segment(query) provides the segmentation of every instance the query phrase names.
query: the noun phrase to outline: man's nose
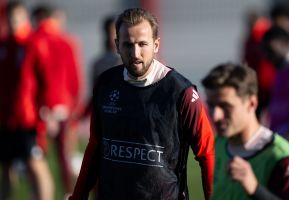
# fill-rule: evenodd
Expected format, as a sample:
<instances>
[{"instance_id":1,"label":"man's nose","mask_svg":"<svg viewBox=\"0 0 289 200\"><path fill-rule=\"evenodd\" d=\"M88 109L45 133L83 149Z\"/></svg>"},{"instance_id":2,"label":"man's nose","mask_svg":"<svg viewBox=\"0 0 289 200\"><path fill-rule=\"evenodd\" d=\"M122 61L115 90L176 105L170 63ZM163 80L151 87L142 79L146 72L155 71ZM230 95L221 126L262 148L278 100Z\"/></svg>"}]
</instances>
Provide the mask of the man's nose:
<instances>
[{"instance_id":1,"label":"man's nose","mask_svg":"<svg viewBox=\"0 0 289 200\"><path fill-rule=\"evenodd\" d=\"M131 50L131 56L134 58L139 58L140 56L140 47L138 45L134 45L132 49Z\"/></svg>"},{"instance_id":2,"label":"man's nose","mask_svg":"<svg viewBox=\"0 0 289 200\"><path fill-rule=\"evenodd\" d=\"M224 112L222 108L218 106L216 106L212 108L211 111L211 115L214 122L218 121L224 118Z\"/></svg>"}]
</instances>

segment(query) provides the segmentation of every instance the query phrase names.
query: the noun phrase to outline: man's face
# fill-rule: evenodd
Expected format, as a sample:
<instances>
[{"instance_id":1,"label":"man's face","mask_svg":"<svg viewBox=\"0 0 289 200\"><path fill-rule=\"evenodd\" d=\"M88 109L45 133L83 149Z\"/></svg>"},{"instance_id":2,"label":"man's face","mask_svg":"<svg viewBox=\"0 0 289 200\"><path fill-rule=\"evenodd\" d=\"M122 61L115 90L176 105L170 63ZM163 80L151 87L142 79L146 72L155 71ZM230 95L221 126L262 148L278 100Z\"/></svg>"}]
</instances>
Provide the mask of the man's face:
<instances>
[{"instance_id":1,"label":"man's face","mask_svg":"<svg viewBox=\"0 0 289 200\"><path fill-rule=\"evenodd\" d=\"M18 7L13 10L9 19L8 20L8 24L12 32L15 33L21 29L23 25L25 25L27 24L29 19L28 14L25 8L23 7Z\"/></svg>"},{"instance_id":2,"label":"man's face","mask_svg":"<svg viewBox=\"0 0 289 200\"><path fill-rule=\"evenodd\" d=\"M209 112L215 126L217 133L218 134L224 137L229 138L236 136L242 133L246 128L249 122L250 118L250 112L252 112L252 108L250 108L249 98L243 99L236 94L236 90L232 87L224 87L219 89L213 90L206 90L208 109L209 107Z\"/></svg>"},{"instance_id":3,"label":"man's face","mask_svg":"<svg viewBox=\"0 0 289 200\"><path fill-rule=\"evenodd\" d=\"M288 44L282 40L278 39L272 39L269 44L271 51L268 56L271 61L278 67L281 65L282 65L286 58L286 54L288 53Z\"/></svg>"},{"instance_id":4,"label":"man's face","mask_svg":"<svg viewBox=\"0 0 289 200\"><path fill-rule=\"evenodd\" d=\"M148 21L144 20L142 22L136 25L132 26L128 26L125 24L122 25L119 30L119 37L116 41L116 45L119 53L125 66L130 74L137 78L142 77L146 74L148 70L152 63L154 56L154 54L158 52L159 46L159 38L154 40L153 36L152 29Z\"/></svg>"}]
</instances>

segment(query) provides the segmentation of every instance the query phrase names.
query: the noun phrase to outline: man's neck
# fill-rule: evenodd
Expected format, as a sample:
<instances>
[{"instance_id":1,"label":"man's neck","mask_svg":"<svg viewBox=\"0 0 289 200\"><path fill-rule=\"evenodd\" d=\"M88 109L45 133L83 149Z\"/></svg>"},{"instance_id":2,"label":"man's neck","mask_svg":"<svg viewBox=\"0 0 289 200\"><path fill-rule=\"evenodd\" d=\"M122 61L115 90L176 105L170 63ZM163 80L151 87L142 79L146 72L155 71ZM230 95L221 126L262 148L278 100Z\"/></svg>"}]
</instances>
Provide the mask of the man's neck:
<instances>
[{"instance_id":1,"label":"man's neck","mask_svg":"<svg viewBox=\"0 0 289 200\"><path fill-rule=\"evenodd\" d=\"M153 60L147 71L144 75L136 77L132 75L127 71L127 74L129 78L134 80L137 81L145 81L147 77L150 73L154 67L154 60Z\"/></svg>"},{"instance_id":2,"label":"man's neck","mask_svg":"<svg viewBox=\"0 0 289 200\"><path fill-rule=\"evenodd\" d=\"M256 118L255 120L254 118L253 122L250 122L251 124L243 130L240 133L233 137L229 139L229 144L232 146L238 146L245 145L254 135L260 127L260 125Z\"/></svg>"},{"instance_id":3,"label":"man's neck","mask_svg":"<svg viewBox=\"0 0 289 200\"><path fill-rule=\"evenodd\" d=\"M228 151L232 156L238 155L242 157L249 157L253 155L261 149L263 149L265 145L267 145L272 139L272 131L258 124L258 127L255 126L256 129L245 136L241 134L238 136L229 140Z\"/></svg>"},{"instance_id":4,"label":"man's neck","mask_svg":"<svg viewBox=\"0 0 289 200\"><path fill-rule=\"evenodd\" d=\"M229 144L227 149L230 155L234 156L236 155L240 156L244 158L252 156L256 154L259 150L263 149L266 145L272 141L273 133L272 131L262 126L260 126L260 127L256 132L249 142L248 142L244 145L236 146L232 146Z\"/></svg>"},{"instance_id":5,"label":"man's neck","mask_svg":"<svg viewBox=\"0 0 289 200\"><path fill-rule=\"evenodd\" d=\"M128 73L127 69L125 67L123 74L125 82L126 81L133 85L140 87L144 87L152 84L159 81L160 80L166 76L166 75L171 69L167 67L161 63L156 60L154 60L150 68L147 73L143 76L141 77L137 77L137 78Z\"/></svg>"}]
</instances>

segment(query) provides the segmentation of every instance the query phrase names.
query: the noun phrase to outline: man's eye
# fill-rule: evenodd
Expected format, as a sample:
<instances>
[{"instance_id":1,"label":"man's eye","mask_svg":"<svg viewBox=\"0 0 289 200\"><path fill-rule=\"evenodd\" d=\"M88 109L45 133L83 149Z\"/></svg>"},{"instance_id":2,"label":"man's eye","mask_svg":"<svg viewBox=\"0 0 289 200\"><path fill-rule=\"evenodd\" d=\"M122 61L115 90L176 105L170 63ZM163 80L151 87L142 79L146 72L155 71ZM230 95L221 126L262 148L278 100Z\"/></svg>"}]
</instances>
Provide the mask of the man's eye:
<instances>
[{"instance_id":1,"label":"man's eye","mask_svg":"<svg viewBox=\"0 0 289 200\"><path fill-rule=\"evenodd\" d=\"M148 45L145 43L139 43L139 46L142 47Z\"/></svg>"}]
</instances>

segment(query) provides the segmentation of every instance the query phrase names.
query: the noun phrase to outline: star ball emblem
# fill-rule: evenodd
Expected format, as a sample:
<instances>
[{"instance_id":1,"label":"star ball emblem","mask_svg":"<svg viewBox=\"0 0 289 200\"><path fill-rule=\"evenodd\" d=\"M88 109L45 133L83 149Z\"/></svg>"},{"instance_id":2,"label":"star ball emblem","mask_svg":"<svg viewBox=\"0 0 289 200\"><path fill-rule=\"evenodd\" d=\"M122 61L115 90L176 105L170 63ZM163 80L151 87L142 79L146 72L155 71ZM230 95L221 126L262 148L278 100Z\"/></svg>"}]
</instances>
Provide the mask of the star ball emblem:
<instances>
[{"instance_id":1,"label":"star ball emblem","mask_svg":"<svg viewBox=\"0 0 289 200\"><path fill-rule=\"evenodd\" d=\"M120 92L118 90L114 90L110 93L109 97L112 102L116 102L119 98Z\"/></svg>"}]
</instances>

